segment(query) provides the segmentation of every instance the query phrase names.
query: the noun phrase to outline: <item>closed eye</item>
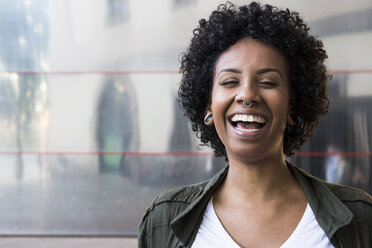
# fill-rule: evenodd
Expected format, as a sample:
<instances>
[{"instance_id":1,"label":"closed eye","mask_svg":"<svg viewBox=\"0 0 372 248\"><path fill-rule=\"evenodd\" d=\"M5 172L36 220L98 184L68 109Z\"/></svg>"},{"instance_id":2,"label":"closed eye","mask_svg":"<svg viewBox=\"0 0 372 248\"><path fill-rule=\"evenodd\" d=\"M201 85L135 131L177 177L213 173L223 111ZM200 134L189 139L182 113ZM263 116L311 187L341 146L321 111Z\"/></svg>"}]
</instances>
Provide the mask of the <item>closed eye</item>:
<instances>
[{"instance_id":1,"label":"closed eye","mask_svg":"<svg viewBox=\"0 0 372 248\"><path fill-rule=\"evenodd\" d=\"M236 85L237 84L239 84L239 81L237 80L230 80L232 79L224 81L223 81L219 83L219 85L224 86L232 87Z\"/></svg>"},{"instance_id":2,"label":"closed eye","mask_svg":"<svg viewBox=\"0 0 372 248\"><path fill-rule=\"evenodd\" d=\"M275 82L265 81L261 81L263 82L259 82L258 84L266 88L273 88L279 85L279 84Z\"/></svg>"}]
</instances>

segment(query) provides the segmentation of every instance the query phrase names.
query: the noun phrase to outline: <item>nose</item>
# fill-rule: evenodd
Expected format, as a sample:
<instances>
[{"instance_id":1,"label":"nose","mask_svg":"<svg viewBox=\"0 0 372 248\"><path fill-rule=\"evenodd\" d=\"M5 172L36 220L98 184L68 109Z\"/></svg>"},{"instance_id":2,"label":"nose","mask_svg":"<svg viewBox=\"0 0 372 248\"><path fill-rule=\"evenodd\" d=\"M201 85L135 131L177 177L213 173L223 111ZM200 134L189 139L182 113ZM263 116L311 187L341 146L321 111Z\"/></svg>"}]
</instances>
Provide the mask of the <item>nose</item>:
<instances>
[{"instance_id":1,"label":"nose","mask_svg":"<svg viewBox=\"0 0 372 248\"><path fill-rule=\"evenodd\" d=\"M235 97L236 102L243 104L243 102L247 103L252 102L260 102L260 98L258 89L257 84L253 81L242 82L241 86L238 89L237 93Z\"/></svg>"}]
</instances>

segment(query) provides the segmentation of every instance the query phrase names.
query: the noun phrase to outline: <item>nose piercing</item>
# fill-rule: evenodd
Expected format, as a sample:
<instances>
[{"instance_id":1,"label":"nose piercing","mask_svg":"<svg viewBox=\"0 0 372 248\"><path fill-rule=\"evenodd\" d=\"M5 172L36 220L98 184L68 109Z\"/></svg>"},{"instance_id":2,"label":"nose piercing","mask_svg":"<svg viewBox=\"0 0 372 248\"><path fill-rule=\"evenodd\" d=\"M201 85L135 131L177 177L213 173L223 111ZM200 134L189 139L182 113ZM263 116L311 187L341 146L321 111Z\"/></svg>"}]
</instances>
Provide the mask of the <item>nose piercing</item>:
<instances>
[{"instance_id":1,"label":"nose piercing","mask_svg":"<svg viewBox=\"0 0 372 248\"><path fill-rule=\"evenodd\" d=\"M249 108L253 105L253 101L250 101L247 105L244 100L243 103L242 103L244 107Z\"/></svg>"}]
</instances>

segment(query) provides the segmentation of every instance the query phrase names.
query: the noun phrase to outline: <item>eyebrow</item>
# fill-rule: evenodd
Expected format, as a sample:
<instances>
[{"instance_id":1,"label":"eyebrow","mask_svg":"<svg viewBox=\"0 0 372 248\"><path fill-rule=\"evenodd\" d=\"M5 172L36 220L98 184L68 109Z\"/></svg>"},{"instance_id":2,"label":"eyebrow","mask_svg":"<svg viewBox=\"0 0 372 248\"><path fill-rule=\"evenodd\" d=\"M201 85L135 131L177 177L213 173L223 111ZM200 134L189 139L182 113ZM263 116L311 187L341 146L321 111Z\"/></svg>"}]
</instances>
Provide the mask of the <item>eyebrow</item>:
<instances>
[{"instance_id":1,"label":"eyebrow","mask_svg":"<svg viewBox=\"0 0 372 248\"><path fill-rule=\"evenodd\" d=\"M223 72L230 72L240 74L242 74L242 71L238 69L231 68L228 68L221 70L218 74L217 76L221 74Z\"/></svg>"},{"instance_id":2,"label":"eyebrow","mask_svg":"<svg viewBox=\"0 0 372 248\"><path fill-rule=\"evenodd\" d=\"M262 74L269 72L277 72L280 76L281 77L283 78L283 76L280 71L274 68L262 68L264 69L257 70L256 73L257 74L259 75ZM242 74L242 71L238 69L231 68L228 68L221 70L218 74L217 76L221 74L223 72L230 72L240 74Z\"/></svg>"},{"instance_id":3,"label":"eyebrow","mask_svg":"<svg viewBox=\"0 0 372 248\"><path fill-rule=\"evenodd\" d=\"M256 70L256 74L263 74L269 72L276 72L281 76L279 77L283 78L283 76L280 71L274 68L265 68L261 69L257 71Z\"/></svg>"}]
</instances>

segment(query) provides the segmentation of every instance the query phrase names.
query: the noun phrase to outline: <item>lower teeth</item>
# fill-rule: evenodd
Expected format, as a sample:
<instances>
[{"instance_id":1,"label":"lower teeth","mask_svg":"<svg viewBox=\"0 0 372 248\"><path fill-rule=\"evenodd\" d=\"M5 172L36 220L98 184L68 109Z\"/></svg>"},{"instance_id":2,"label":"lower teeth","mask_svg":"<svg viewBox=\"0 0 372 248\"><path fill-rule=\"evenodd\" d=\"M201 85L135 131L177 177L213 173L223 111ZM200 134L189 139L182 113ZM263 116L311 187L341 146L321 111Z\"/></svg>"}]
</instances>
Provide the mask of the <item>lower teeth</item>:
<instances>
[{"instance_id":1,"label":"lower teeth","mask_svg":"<svg viewBox=\"0 0 372 248\"><path fill-rule=\"evenodd\" d=\"M238 130L248 132L246 131L251 132L257 131L260 129L244 129L237 127L235 128L238 129Z\"/></svg>"}]
</instances>

